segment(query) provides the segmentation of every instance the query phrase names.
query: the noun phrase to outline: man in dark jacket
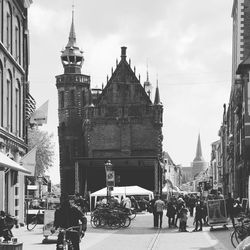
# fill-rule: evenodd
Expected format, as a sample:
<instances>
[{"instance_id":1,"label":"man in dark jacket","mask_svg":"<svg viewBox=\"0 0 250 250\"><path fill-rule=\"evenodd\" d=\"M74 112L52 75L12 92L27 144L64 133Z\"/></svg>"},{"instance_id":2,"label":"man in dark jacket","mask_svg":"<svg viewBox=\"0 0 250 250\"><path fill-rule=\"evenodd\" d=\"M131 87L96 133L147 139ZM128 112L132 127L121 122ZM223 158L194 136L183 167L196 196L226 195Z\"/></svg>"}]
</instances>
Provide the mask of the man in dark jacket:
<instances>
[{"instance_id":1,"label":"man in dark jacket","mask_svg":"<svg viewBox=\"0 0 250 250\"><path fill-rule=\"evenodd\" d=\"M55 229L60 228L66 229L70 227L74 227L79 226L79 220L81 221L82 225L82 232L80 232L83 235L86 230L87 226L87 220L86 218L80 209L75 206L71 205L69 200L66 196L63 200L59 209L55 211L55 216L54 225ZM67 231L66 234L66 238L70 239L73 245L74 249L75 250L79 250L79 233L78 231ZM64 236L62 232L59 232L59 233L57 241L57 250L62 249L63 249L62 242L63 244L63 238Z\"/></svg>"},{"instance_id":2,"label":"man in dark jacket","mask_svg":"<svg viewBox=\"0 0 250 250\"><path fill-rule=\"evenodd\" d=\"M166 214L168 218L168 222L169 228L172 228L170 227L175 225L175 219L176 209L173 199L170 199L170 200L167 205L167 214Z\"/></svg>"},{"instance_id":3,"label":"man in dark jacket","mask_svg":"<svg viewBox=\"0 0 250 250\"><path fill-rule=\"evenodd\" d=\"M228 193L228 199L227 197L226 202L227 215L231 220L234 228L235 225L234 216L234 197L233 199L231 193Z\"/></svg>"},{"instance_id":4,"label":"man in dark jacket","mask_svg":"<svg viewBox=\"0 0 250 250\"><path fill-rule=\"evenodd\" d=\"M197 201L196 205L195 209L196 208L194 221L195 223L195 229L193 230L194 232L197 231L202 231L202 222L203 212L203 208L200 201ZM198 230L198 226L200 226L199 228Z\"/></svg>"},{"instance_id":5,"label":"man in dark jacket","mask_svg":"<svg viewBox=\"0 0 250 250\"><path fill-rule=\"evenodd\" d=\"M150 208L150 210L153 214L153 220L154 228L158 228L157 214L156 211L155 206L155 202L159 197L159 195L158 195L155 197L151 200L150 200L149 204Z\"/></svg>"}]
</instances>

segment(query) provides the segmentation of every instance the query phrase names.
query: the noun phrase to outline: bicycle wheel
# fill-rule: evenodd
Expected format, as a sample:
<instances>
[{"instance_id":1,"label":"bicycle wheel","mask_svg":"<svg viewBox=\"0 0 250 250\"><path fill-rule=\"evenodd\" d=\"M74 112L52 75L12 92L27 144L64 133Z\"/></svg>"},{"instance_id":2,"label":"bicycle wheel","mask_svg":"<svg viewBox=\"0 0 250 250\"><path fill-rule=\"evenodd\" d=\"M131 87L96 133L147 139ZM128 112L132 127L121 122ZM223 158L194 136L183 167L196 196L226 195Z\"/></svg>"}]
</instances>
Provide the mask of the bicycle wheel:
<instances>
[{"instance_id":1,"label":"bicycle wheel","mask_svg":"<svg viewBox=\"0 0 250 250\"><path fill-rule=\"evenodd\" d=\"M234 230L232 234L231 235L231 242L234 247L235 248L236 248L240 241L238 237L238 234L237 230Z\"/></svg>"},{"instance_id":2,"label":"bicycle wheel","mask_svg":"<svg viewBox=\"0 0 250 250\"><path fill-rule=\"evenodd\" d=\"M125 217L121 219L121 227L126 228L130 226L131 222L131 221L130 217Z\"/></svg>"},{"instance_id":3,"label":"bicycle wheel","mask_svg":"<svg viewBox=\"0 0 250 250\"><path fill-rule=\"evenodd\" d=\"M100 221L98 217L94 216L93 216L90 221L90 223L93 228L100 227Z\"/></svg>"},{"instance_id":4,"label":"bicycle wheel","mask_svg":"<svg viewBox=\"0 0 250 250\"><path fill-rule=\"evenodd\" d=\"M32 231L36 226L38 222L37 219L37 217L35 216L31 218L31 222L27 224L27 229L28 231Z\"/></svg>"},{"instance_id":5,"label":"bicycle wheel","mask_svg":"<svg viewBox=\"0 0 250 250\"><path fill-rule=\"evenodd\" d=\"M131 210L132 214L129 214L129 218L132 220L135 219L136 215L136 211L132 211Z\"/></svg>"}]
</instances>

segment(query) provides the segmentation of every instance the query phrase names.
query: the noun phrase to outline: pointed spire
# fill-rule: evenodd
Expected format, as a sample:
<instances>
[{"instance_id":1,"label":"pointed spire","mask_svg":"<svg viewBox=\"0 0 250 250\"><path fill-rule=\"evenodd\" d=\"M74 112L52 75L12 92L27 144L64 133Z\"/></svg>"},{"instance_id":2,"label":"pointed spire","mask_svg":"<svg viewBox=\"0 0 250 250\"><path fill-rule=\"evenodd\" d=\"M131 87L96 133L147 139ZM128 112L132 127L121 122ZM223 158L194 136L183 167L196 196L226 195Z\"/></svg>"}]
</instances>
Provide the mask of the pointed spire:
<instances>
[{"instance_id":1,"label":"pointed spire","mask_svg":"<svg viewBox=\"0 0 250 250\"><path fill-rule=\"evenodd\" d=\"M76 41L76 36L74 24L74 3L72 6L72 21L69 35L69 39L68 43L66 47L75 47Z\"/></svg>"},{"instance_id":2,"label":"pointed spire","mask_svg":"<svg viewBox=\"0 0 250 250\"><path fill-rule=\"evenodd\" d=\"M146 81L144 83L144 85L143 85L146 92L150 99L151 99L151 95L153 87L152 86L152 85L149 80L149 76L148 65L148 60L147 58L146 65Z\"/></svg>"},{"instance_id":3,"label":"pointed spire","mask_svg":"<svg viewBox=\"0 0 250 250\"><path fill-rule=\"evenodd\" d=\"M158 80L158 76L157 79L157 84L155 93L155 97L154 104L157 105L161 105L160 97L159 93Z\"/></svg>"},{"instance_id":4,"label":"pointed spire","mask_svg":"<svg viewBox=\"0 0 250 250\"><path fill-rule=\"evenodd\" d=\"M196 161L204 161L202 154L201 144L200 137L200 133L199 133L197 145L196 151L196 155L194 161L193 159L194 163Z\"/></svg>"},{"instance_id":5,"label":"pointed spire","mask_svg":"<svg viewBox=\"0 0 250 250\"><path fill-rule=\"evenodd\" d=\"M84 61L83 52L76 44L76 36L74 24L74 3L72 6L72 21L69 35L69 39L67 44L65 48L62 52L61 57L62 63L64 67L65 71L65 73L80 73L83 62Z\"/></svg>"}]
</instances>

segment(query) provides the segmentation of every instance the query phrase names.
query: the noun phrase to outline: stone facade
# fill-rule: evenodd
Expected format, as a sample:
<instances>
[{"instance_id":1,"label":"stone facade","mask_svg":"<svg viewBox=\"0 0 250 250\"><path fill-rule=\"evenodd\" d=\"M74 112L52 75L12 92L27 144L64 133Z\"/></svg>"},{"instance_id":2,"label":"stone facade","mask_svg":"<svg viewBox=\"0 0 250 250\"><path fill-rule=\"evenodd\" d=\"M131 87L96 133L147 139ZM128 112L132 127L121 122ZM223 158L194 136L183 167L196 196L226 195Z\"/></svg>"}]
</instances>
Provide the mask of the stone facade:
<instances>
[{"instance_id":1,"label":"stone facade","mask_svg":"<svg viewBox=\"0 0 250 250\"><path fill-rule=\"evenodd\" d=\"M233 24L233 37L232 80L229 102L228 107L224 103L223 120L219 131L221 152L220 162L222 167L223 191L226 195L229 191L234 197L249 198L250 150L250 81L249 77L250 69L250 38L249 34L250 22L250 0L235 0L233 6L232 12Z\"/></svg>"},{"instance_id":2,"label":"stone facade","mask_svg":"<svg viewBox=\"0 0 250 250\"><path fill-rule=\"evenodd\" d=\"M71 47L66 46L62 59L65 71L63 75L57 76L57 84L59 103L59 128L60 164L62 193L73 193L77 191L84 193L95 191L106 186L105 169L104 165L107 160L111 160L116 176L116 185L138 185L151 190L161 190L161 169L159 161L162 154L162 121L163 107L160 101L158 86L153 104L126 58L126 47L121 47L121 59L104 88L100 89L90 89L90 76L80 74L82 63L70 62L64 63L64 54L71 53L76 53L83 63L83 57L79 49L74 43ZM72 21L69 42L75 39L74 25Z\"/></svg>"},{"instance_id":3,"label":"stone facade","mask_svg":"<svg viewBox=\"0 0 250 250\"><path fill-rule=\"evenodd\" d=\"M31 110L32 106L35 102L31 95L29 94L28 73L29 60L28 53L28 35L27 8L32 1L21 1L16 0L10 1L4 0L0 0L0 89L0 151L8 155L13 160L19 162L20 158L27 152L27 123ZM18 218L19 222L24 222L24 194L25 190L24 183L24 175L20 172L3 167L0 161L0 181L1 185L0 192L0 209L10 213Z\"/></svg>"}]
</instances>

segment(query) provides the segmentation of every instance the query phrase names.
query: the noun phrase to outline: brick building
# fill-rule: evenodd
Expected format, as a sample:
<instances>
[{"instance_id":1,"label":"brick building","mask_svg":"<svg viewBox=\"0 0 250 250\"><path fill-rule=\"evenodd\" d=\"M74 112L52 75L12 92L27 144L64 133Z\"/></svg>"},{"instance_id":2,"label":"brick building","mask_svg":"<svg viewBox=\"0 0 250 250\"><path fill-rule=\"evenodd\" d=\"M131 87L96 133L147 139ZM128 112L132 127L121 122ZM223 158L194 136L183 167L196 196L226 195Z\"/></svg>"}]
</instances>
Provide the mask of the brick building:
<instances>
[{"instance_id":1,"label":"brick building","mask_svg":"<svg viewBox=\"0 0 250 250\"><path fill-rule=\"evenodd\" d=\"M0 155L0 210L3 210L17 217L20 222L24 222L24 197L25 191L24 178L24 174L30 173L27 170L18 164L22 156L26 155L27 149L27 129L28 119L35 106L35 102L29 92L28 74L29 58L29 50L28 41L29 37L28 28L28 8L33 0L0 0Z\"/></svg>"},{"instance_id":2,"label":"brick building","mask_svg":"<svg viewBox=\"0 0 250 250\"><path fill-rule=\"evenodd\" d=\"M62 192L71 194L77 191L84 193L95 191L106 186L105 167L105 162L110 159L116 176L116 185L137 185L151 190L160 191L162 186L162 177L160 160L162 153L162 121L163 107L160 101L159 90L157 85L153 104L135 73L126 58L126 47L121 47L121 58L111 76L107 81L106 86L101 89L90 89L90 77L80 73L83 61L83 53L76 44L76 38L73 19L72 21L68 43L62 53L61 57L65 73L56 77L56 85L58 90L59 110L59 125L58 129L60 153L60 171Z\"/></svg>"},{"instance_id":3,"label":"brick building","mask_svg":"<svg viewBox=\"0 0 250 250\"><path fill-rule=\"evenodd\" d=\"M232 67L232 82L228 107L224 103L223 121L219 132L221 148L221 161L223 184L223 190L226 195L230 191L235 197L249 197L249 185L250 181L249 177L250 173L250 81L249 77L250 69L250 38L249 34L250 26L250 0L234 0L232 11L233 25L233 36Z\"/></svg>"}]
</instances>

